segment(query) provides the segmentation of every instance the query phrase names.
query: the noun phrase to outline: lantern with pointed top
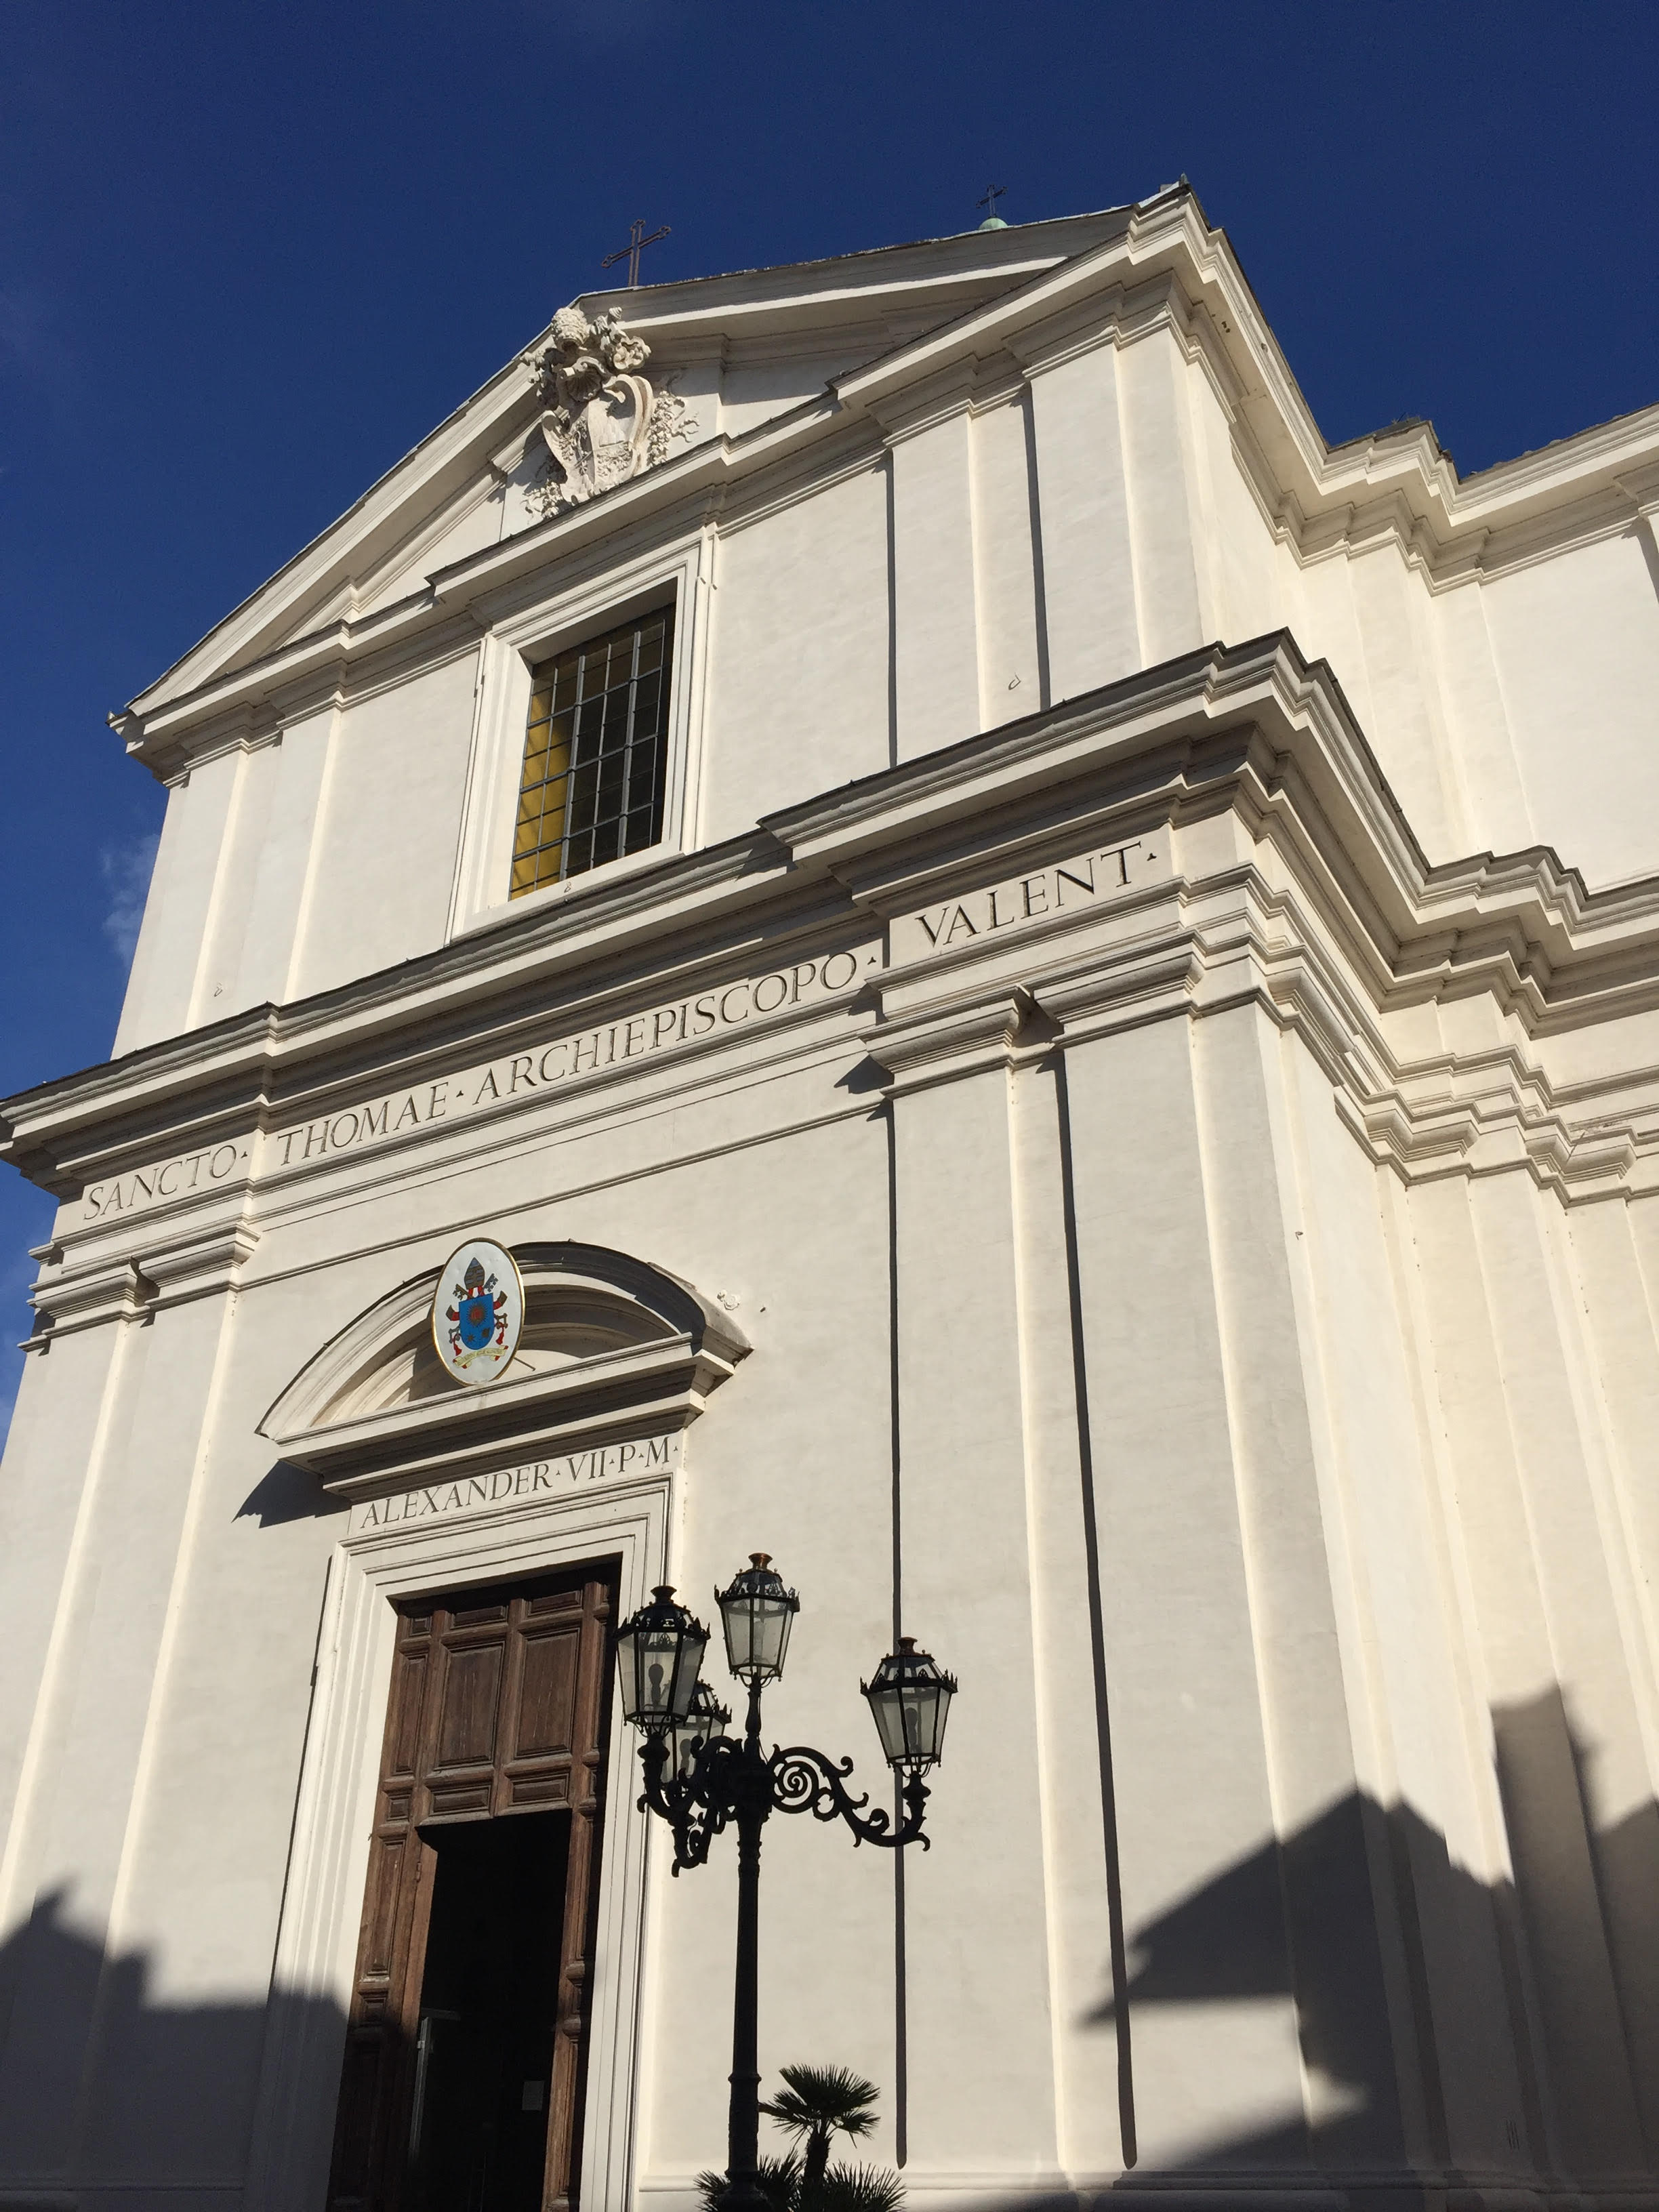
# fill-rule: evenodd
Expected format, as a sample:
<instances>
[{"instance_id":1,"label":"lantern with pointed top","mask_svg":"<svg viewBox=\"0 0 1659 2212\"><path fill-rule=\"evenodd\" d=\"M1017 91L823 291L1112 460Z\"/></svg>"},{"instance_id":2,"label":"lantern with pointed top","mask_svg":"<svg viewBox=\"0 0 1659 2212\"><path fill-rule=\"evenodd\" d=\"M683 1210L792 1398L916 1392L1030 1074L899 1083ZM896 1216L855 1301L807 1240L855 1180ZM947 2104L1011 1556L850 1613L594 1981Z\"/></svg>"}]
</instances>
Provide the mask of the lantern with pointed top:
<instances>
[{"instance_id":1,"label":"lantern with pointed top","mask_svg":"<svg viewBox=\"0 0 1659 2212\"><path fill-rule=\"evenodd\" d=\"M916 1650L913 1638L900 1638L898 1650L884 1658L870 1683L860 1685L868 1701L887 1761L896 1771L920 1775L939 1760L950 1702L958 1686L954 1677L939 1668L930 1655Z\"/></svg>"},{"instance_id":2,"label":"lantern with pointed top","mask_svg":"<svg viewBox=\"0 0 1659 2212\"><path fill-rule=\"evenodd\" d=\"M617 1638L618 1668L625 1718L654 1736L687 1722L691 1714L702 1656L709 1631L675 1601L672 1585L655 1589L652 1601L623 1623Z\"/></svg>"},{"instance_id":3,"label":"lantern with pointed top","mask_svg":"<svg viewBox=\"0 0 1659 2212\"><path fill-rule=\"evenodd\" d=\"M741 1571L725 1591L717 1591L731 1672L751 1689L781 1674L793 1619L799 1607L799 1597L770 1566L769 1554L755 1553L747 1569Z\"/></svg>"}]
</instances>

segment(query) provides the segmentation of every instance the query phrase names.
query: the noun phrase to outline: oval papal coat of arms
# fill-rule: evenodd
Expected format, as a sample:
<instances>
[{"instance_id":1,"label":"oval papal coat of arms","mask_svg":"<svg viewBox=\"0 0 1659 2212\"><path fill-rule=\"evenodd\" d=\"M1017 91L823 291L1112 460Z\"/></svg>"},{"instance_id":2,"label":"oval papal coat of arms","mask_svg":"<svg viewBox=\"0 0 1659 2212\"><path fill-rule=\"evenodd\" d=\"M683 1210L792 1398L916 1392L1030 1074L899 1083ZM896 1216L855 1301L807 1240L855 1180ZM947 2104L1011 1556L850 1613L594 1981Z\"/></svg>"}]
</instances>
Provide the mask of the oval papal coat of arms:
<instances>
[{"instance_id":1,"label":"oval papal coat of arms","mask_svg":"<svg viewBox=\"0 0 1659 2212\"><path fill-rule=\"evenodd\" d=\"M524 1297L521 1279L512 1255L495 1242L476 1237L459 1245L441 1272L432 1308L432 1333L438 1356L448 1372L464 1384L478 1385L495 1382L504 1374L516 1352L523 1322Z\"/></svg>"}]
</instances>

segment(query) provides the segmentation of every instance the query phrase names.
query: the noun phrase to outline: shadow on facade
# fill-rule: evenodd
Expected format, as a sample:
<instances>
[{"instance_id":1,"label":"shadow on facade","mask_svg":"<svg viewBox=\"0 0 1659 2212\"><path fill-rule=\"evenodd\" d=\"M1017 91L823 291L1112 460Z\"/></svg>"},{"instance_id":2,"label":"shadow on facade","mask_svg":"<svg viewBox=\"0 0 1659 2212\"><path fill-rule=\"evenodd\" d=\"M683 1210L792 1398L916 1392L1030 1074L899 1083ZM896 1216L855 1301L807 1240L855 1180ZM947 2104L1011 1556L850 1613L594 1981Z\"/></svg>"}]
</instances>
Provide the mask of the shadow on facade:
<instances>
[{"instance_id":1,"label":"shadow on facade","mask_svg":"<svg viewBox=\"0 0 1659 2212\"><path fill-rule=\"evenodd\" d=\"M238 1510L235 1518L257 1518L262 1529L307 1518L319 1518L348 1512L349 1502L324 1491L315 1476L287 1462L278 1461L263 1476Z\"/></svg>"},{"instance_id":2,"label":"shadow on facade","mask_svg":"<svg viewBox=\"0 0 1659 2212\"><path fill-rule=\"evenodd\" d=\"M344 2017L331 2001L275 1993L267 2000L172 2002L155 1987L149 1960L141 1952L112 1954L72 1925L73 1899L61 1889L40 1897L29 1921L0 1947L0 2193L73 2203L64 2192L98 2185L143 2193L160 2189L175 2203L181 2190L202 2207L239 2199L246 2173L262 2063L268 2039L277 2027L300 2029L310 2047L343 2045ZM326 2185L326 2130L310 2201L320 2209Z\"/></svg>"},{"instance_id":3,"label":"shadow on facade","mask_svg":"<svg viewBox=\"0 0 1659 2212\"><path fill-rule=\"evenodd\" d=\"M1250 1854L1128 1936L1129 2078L1143 2141L1141 2163L1118 2186L1161 2197L1183 2174L1218 2204L1277 2189L1340 2186L1352 2203L1402 2207L1447 2188L1590 2189L1626 2206L1659 2204L1654 2174L1659 2069L1659 1807L1650 1802L1599 1831L1589 1813L1589 1755L1553 1693L1494 1714L1501 1793L1516 1881L1485 1883L1454 1863L1438 1832L1413 1813L1353 1796L1281 1843ZM337 2082L345 2021L326 1999L172 2003L142 1953L111 1954L73 1925L73 1899L59 1890L41 1897L28 1923L0 1947L0 2195L44 2200L89 2186L191 2193L198 2212L228 2212L247 2172L262 2068L274 2030L331 2059L313 2078ZM1320 2106L1310 2124L1261 2126L1162 2155L1159 2109L1173 2069L1203 2075L1206 2010L1220 2025L1217 2063L1224 2063L1229 2006L1292 1999L1304 2057ZM1154 2021L1194 2007L1192 2048L1159 2058ZM329 2146L324 2125L300 2204L322 2206ZM1109 1997L1087 2017L1097 2031L1117 2033L1119 2007Z\"/></svg>"},{"instance_id":4,"label":"shadow on facade","mask_svg":"<svg viewBox=\"0 0 1659 2212\"><path fill-rule=\"evenodd\" d=\"M1643 2204L1659 2198L1659 1807L1650 1801L1598 1831L1586 1785L1589 1756L1574 1734L1559 1691L1493 1713L1498 1779L1515 1881L1484 1881L1453 1861L1443 1835L1410 1809L1352 1795L1292 1835L1240 1861L1128 1936L1129 2109L1125 2136L1154 2136L1158 2087L1133 2031L1159 2009L1292 1998L1304 2064L1315 2087L1313 2119L1243 2132L1182 2153L1177 2169L1389 2190L1388 2173L1455 2187L1461 2182L1618 2185ZM1121 2006L1109 1993L1088 2022L1122 2036ZM1146 2156L1123 2188L1169 2179L1169 2166Z\"/></svg>"}]
</instances>

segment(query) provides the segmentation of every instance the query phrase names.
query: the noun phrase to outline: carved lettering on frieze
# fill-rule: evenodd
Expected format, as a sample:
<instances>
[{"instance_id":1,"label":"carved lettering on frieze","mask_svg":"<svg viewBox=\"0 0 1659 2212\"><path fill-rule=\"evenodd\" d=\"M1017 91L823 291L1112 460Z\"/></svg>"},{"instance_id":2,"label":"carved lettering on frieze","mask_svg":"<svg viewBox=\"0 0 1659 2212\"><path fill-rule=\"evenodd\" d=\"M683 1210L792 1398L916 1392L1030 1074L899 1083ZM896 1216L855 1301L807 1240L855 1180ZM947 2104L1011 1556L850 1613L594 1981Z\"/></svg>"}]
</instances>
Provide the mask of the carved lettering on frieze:
<instances>
[{"instance_id":1,"label":"carved lettering on frieze","mask_svg":"<svg viewBox=\"0 0 1659 2212\"><path fill-rule=\"evenodd\" d=\"M250 1157L251 1139L242 1138L144 1167L87 1188L82 1199L88 1221L107 1221L138 1208L209 1190L229 1182L238 1166L246 1168Z\"/></svg>"},{"instance_id":2,"label":"carved lettering on frieze","mask_svg":"<svg viewBox=\"0 0 1659 2212\"><path fill-rule=\"evenodd\" d=\"M820 1001L847 998L882 963L879 948L866 943L738 981L535 1046L524 1051L267 1133L260 1140L260 1171L302 1168L336 1155L511 1104L591 1078L604 1079L629 1066ZM230 1176L239 1164L246 1170L253 1139L246 1136L214 1149L145 1168L88 1188L82 1199L87 1221L101 1223L123 1212L206 1191Z\"/></svg>"},{"instance_id":3,"label":"carved lettering on frieze","mask_svg":"<svg viewBox=\"0 0 1659 2212\"><path fill-rule=\"evenodd\" d=\"M678 1438L660 1437L612 1444L451 1480L441 1480L359 1504L351 1514L351 1533L436 1519L532 1498L566 1495L596 1483L611 1484L666 1475L677 1462Z\"/></svg>"},{"instance_id":4,"label":"carved lettering on frieze","mask_svg":"<svg viewBox=\"0 0 1659 2212\"><path fill-rule=\"evenodd\" d=\"M598 1076L819 1000L845 996L881 963L877 948L861 945L688 997L469 1069L453 1078L423 1085L272 1133L266 1140L265 1167L289 1168L429 1126L533 1097L582 1079Z\"/></svg>"},{"instance_id":5,"label":"carved lettering on frieze","mask_svg":"<svg viewBox=\"0 0 1659 2212\"><path fill-rule=\"evenodd\" d=\"M1090 851L896 919L892 926L892 955L895 967L948 952L958 953L1000 937L1006 931L1051 921L1110 902L1170 876L1166 835L1154 834Z\"/></svg>"}]
</instances>

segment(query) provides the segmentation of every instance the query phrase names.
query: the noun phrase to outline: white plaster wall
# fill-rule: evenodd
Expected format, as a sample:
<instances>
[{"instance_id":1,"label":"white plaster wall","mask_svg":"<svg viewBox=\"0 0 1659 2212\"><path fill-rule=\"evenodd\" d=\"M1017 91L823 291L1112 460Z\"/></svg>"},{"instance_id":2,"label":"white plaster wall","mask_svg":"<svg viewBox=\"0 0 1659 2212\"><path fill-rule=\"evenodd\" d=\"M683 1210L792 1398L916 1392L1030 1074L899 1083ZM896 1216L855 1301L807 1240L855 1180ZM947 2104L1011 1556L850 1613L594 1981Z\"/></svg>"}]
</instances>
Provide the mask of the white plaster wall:
<instances>
[{"instance_id":1,"label":"white plaster wall","mask_svg":"<svg viewBox=\"0 0 1659 2212\"><path fill-rule=\"evenodd\" d=\"M971 442L976 635L980 726L989 729L1033 713L1048 702L1045 678L1047 655L1039 606L1029 401L1024 394L986 410L974 417Z\"/></svg>"},{"instance_id":2,"label":"white plaster wall","mask_svg":"<svg viewBox=\"0 0 1659 2212\"><path fill-rule=\"evenodd\" d=\"M164 1660L178 1572L188 1555L187 1525L206 1402L216 1364L225 1301L214 1297L162 1316L150 1329L125 1334L104 1405L105 1435L93 1466L98 1485L58 1602L67 1633L58 1668L45 1683L44 1748L22 1814L27 1865L9 1903L12 1930L33 1917L37 1929L19 1948L9 2033L0 2063L0 2154L12 2171L30 2173L96 2166L97 2103L87 2096L97 2046L120 2002L124 1975L106 1947L112 1923L118 1922L131 1865L127 1847L133 1808L149 1778L153 1717L166 1690ZM186 2112L174 2113L191 2179L207 2179L233 2148ZM66 1957L63 1930L79 1939L81 1948Z\"/></svg>"},{"instance_id":3,"label":"white plaster wall","mask_svg":"<svg viewBox=\"0 0 1659 2212\"><path fill-rule=\"evenodd\" d=\"M819 396L828 382L860 366L882 347L866 343L769 359L743 359L725 362L720 372L719 399L720 429L734 438Z\"/></svg>"},{"instance_id":4,"label":"white plaster wall","mask_svg":"<svg viewBox=\"0 0 1659 2212\"><path fill-rule=\"evenodd\" d=\"M33 1796L32 1779L45 1750L35 1717L41 1686L54 1667L53 1649L70 1637L61 1606L100 1448L103 1407L120 1336L104 1329L68 1338L46 1358L26 1361L5 1452L0 1492L0 1600L18 1624L19 1642L0 1724L0 1903L9 1926L25 1913L34 1860L20 1805Z\"/></svg>"},{"instance_id":5,"label":"white plaster wall","mask_svg":"<svg viewBox=\"0 0 1659 2212\"><path fill-rule=\"evenodd\" d=\"M1389 2033L1392 1927L1375 1911L1368 1861L1395 1791L1376 1771L1376 1642L1396 1632L1386 1607L1404 1582L1419 1615L1431 1599L1400 1495L1413 1471L1399 1432L1408 1403L1394 1363L1372 1358L1340 1365L1351 1343L1378 1349L1397 1340L1368 1167L1344 1133L1301 1047L1281 1039L1255 1008L1204 1022L1193 1039L1206 1192L1211 1215L1223 1364L1235 1444L1239 1516L1288 1939L1286 1988L1295 1995L1311 2154L1385 2163L1427 2150L1411 2079ZM1435 1634L1423 1650L1406 1622L1395 1656L1427 1679L1422 1706L1447 1685ZM1310 1150L1326 1150L1327 1127L1351 1157L1334 1161L1334 1188L1306 1164ZM1381 1575L1386 1589L1367 1593L1366 1577ZM1353 1204L1341 1207L1343 1170Z\"/></svg>"},{"instance_id":6,"label":"white plaster wall","mask_svg":"<svg viewBox=\"0 0 1659 2212\"><path fill-rule=\"evenodd\" d=\"M905 1627L963 1679L939 1796L956 1796L972 1778L980 1819L946 1818L930 1852L907 1869L913 2019L911 2155L925 2172L969 2181L994 2175L1041 2186L1057 2169L1054 2045L1034 1659L1013 1162L1008 1079L1001 1067L895 1099L902 1540Z\"/></svg>"},{"instance_id":7,"label":"white plaster wall","mask_svg":"<svg viewBox=\"0 0 1659 2212\"><path fill-rule=\"evenodd\" d=\"M316 834L335 715L331 707L293 722L284 731L265 771L269 784L264 829L246 891L246 921L234 948L227 943L222 973L212 976L215 986L222 985L222 1001L215 1000L216 1013L228 1014L264 1003L281 1004L291 996L306 891L319 854Z\"/></svg>"},{"instance_id":8,"label":"white plaster wall","mask_svg":"<svg viewBox=\"0 0 1659 2212\"><path fill-rule=\"evenodd\" d=\"M69 1624L47 1691L9 1680L2 1750L14 1767L37 1712L45 1744L8 1850L8 1933L40 1902L85 1936L86 1988L52 1995L64 2042L15 2031L0 2055L0 2151L10 2172L152 2173L206 2192L240 2185L331 1526L253 1432L258 1416L320 1341L480 1220L509 1237L583 1237L636 1252L729 1300L757 1348L691 1434L669 1571L698 1607L750 1549L770 1549L805 1601L768 1733L851 1752L874 1780L874 1740L856 1690L893 1628L889 1257L896 1261L903 1620L963 1682L930 1814L935 1850L906 1868L910 2172L920 2190L1034 2187L1121 2168L1106 1843L1116 1839L1131 1978L1130 2087L1143 2168L1227 2153L1278 2164L1505 2160L1532 2122L1516 2069L1518 1973L1540 1989L1549 2129L1570 2168L1641 2160L1639 2066L1656 1986L1644 1837L1624 1825L1652 1807L1638 1720L1641 1595L1619 1549L1650 1544L1632 1459L1659 1373L1639 1221L1601 1206L1571 1231L1523 1176L1398 1192L1354 1143L1304 1047L1243 1009L1074 1042L1053 1063L903 1091L893 1103L897 1247L889 1251L887 1123L841 1086L860 1049L836 1012L800 1062L753 1080L738 1043L720 1080L660 1108L642 1094L599 1121L550 1114L510 1147L381 1186L371 1216L342 1188L270 1224L244 1291L65 1340L32 1367L7 1472L20 1620ZM765 2061L834 2058L894 2089L894 1868L835 1831L779 1819L768 1832L763 1914ZM648 1905L639 2173L648 2193L719 2160L732 1902L731 1854L676 1882L656 1855ZM1493 1782L1485 1713L1560 1686L1590 1759L1582 1786L1558 1727L1547 1796L1516 1806ZM1085 1504L1094 1515L1115 1808L1103 1832ZM14 2024L45 2009L28 1978L62 1961L12 1949ZM1061 1131L1069 1120L1079 1313L1073 1340ZM1079 1459L1075 1346L1086 1362L1091 1488ZM1522 1853L1521 1923L1506 1905L1507 1820ZM1593 1308L1577 1346L1565 1267Z\"/></svg>"},{"instance_id":9,"label":"white plaster wall","mask_svg":"<svg viewBox=\"0 0 1659 2212\"><path fill-rule=\"evenodd\" d=\"M1030 405L1037 464L1042 562L1050 693L1054 701L1067 698L1132 673L1145 664L1139 621L1134 566L1130 535L1116 358L1110 346L1101 346L1043 368L1030 379Z\"/></svg>"},{"instance_id":10,"label":"white plaster wall","mask_svg":"<svg viewBox=\"0 0 1659 2212\"><path fill-rule=\"evenodd\" d=\"M975 550L970 455L971 417L959 410L921 431L896 439L889 458L892 507L893 661L897 758L907 759L972 736L982 725L976 628Z\"/></svg>"},{"instance_id":11,"label":"white plaster wall","mask_svg":"<svg viewBox=\"0 0 1659 2212\"><path fill-rule=\"evenodd\" d=\"M1066 1055L1080 1293L1103 1575L1104 1644L1126 1932L1131 1952L1149 1959L1150 2000L1131 2007L1139 2158L1153 2169L1198 2155L1203 2146L1273 2136L1293 2160L1306 2157L1301 2068L1273 1852L1275 1827L1223 1365L1188 1024L1170 1021L1072 1047ZM1206 1906L1216 1884L1240 1887L1236 1914Z\"/></svg>"},{"instance_id":12,"label":"white plaster wall","mask_svg":"<svg viewBox=\"0 0 1659 2212\"><path fill-rule=\"evenodd\" d=\"M853 474L807 499L793 501L721 541L716 565L699 836L706 843L738 834L769 810L887 766L890 759L890 616L886 470L881 465Z\"/></svg>"},{"instance_id":13,"label":"white plaster wall","mask_svg":"<svg viewBox=\"0 0 1659 2212\"><path fill-rule=\"evenodd\" d=\"M317 847L291 988L296 996L321 991L434 949L443 943L452 896L471 743L476 654L469 652L434 670L361 701L341 712L331 738L326 793L313 834Z\"/></svg>"},{"instance_id":14,"label":"white plaster wall","mask_svg":"<svg viewBox=\"0 0 1659 2212\"><path fill-rule=\"evenodd\" d=\"M1396 1888L1383 1917L1383 1975L1396 1989L1395 2074L1411 2152L1473 2166L1503 2164L1525 2117L1493 1884L1507 1869L1491 1838L1502 1815L1485 1767L1490 1720L1475 1698L1433 1449L1433 1416L1424 1405L1406 1273L1416 1261L1395 1231L1393 1178L1366 1159L1338 1115L1329 1082L1300 1046L1280 1044L1276 1052L1289 1079L1298 1248L1313 1334L1307 1368L1325 1402L1324 1480L1330 1583L1341 1618L1356 1776L1375 1852L1387 1850ZM1427 1984L1404 2002L1411 1917L1422 1942ZM1337 2105L1353 2090L1328 2066L1327 2088Z\"/></svg>"},{"instance_id":15,"label":"white plaster wall","mask_svg":"<svg viewBox=\"0 0 1659 2212\"><path fill-rule=\"evenodd\" d=\"M1232 643L1287 625L1308 655L1328 659L1430 859L1547 842L1596 885L1659 866L1659 776L1650 701L1659 671L1659 560L1641 527L1437 591L1389 535L1304 560L1267 525L1210 378L1164 329L1030 362L1024 392L983 405L947 392L923 428L894 427L885 463L784 492L772 511L725 522L717 552L694 836L708 842L742 832L765 811L1186 653L1214 636ZM232 752L197 769L173 795L117 1046L122 1050L258 1004L325 988L434 946L442 936L471 726L471 660L465 656L287 730L278 748ZM726 372L727 404L770 407L795 374L774 367Z\"/></svg>"},{"instance_id":16,"label":"white plaster wall","mask_svg":"<svg viewBox=\"0 0 1659 2212\"><path fill-rule=\"evenodd\" d=\"M1659 579L1642 530L1634 529L1494 580L1485 587L1487 620L1530 811L1540 836L1598 884L1659 869L1659 742L1656 742L1655 687L1659 671Z\"/></svg>"},{"instance_id":17,"label":"white plaster wall","mask_svg":"<svg viewBox=\"0 0 1659 2212\"><path fill-rule=\"evenodd\" d=\"M1199 498L1188 408L1186 366L1171 333L1163 331L1119 350L1115 362L1142 665L1152 665L1194 649L1207 640L1200 609L1195 544Z\"/></svg>"},{"instance_id":18,"label":"white plaster wall","mask_svg":"<svg viewBox=\"0 0 1659 2212\"><path fill-rule=\"evenodd\" d=\"M233 751L194 769L186 781L169 790L167 806L143 923L112 1052L117 1056L183 1031L187 1026L241 756Z\"/></svg>"},{"instance_id":19,"label":"white plaster wall","mask_svg":"<svg viewBox=\"0 0 1659 2212\"><path fill-rule=\"evenodd\" d=\"M1540 1197L1518 1172L1465 1188L1453 1181L1413 1190L1411 1206L1443 1419L1455 1474L1457 1524L1468 1576L1470 1630L1482 1693L1491 1710L1506 1826L1516 1867L1527 1957L1535 1987L1556 2154L1571 2168L1594 2172L1639 2164L1643 2150L1631 2057L1620 2030L1608 1929L1597 1899L1594 1812L1581 1800L1578 1756L1587 1741L1629 1758L1627 1686L1611 1673L1607 1641L1618 1633L1565 1373Z\"/></svg>"}]
</instances>

